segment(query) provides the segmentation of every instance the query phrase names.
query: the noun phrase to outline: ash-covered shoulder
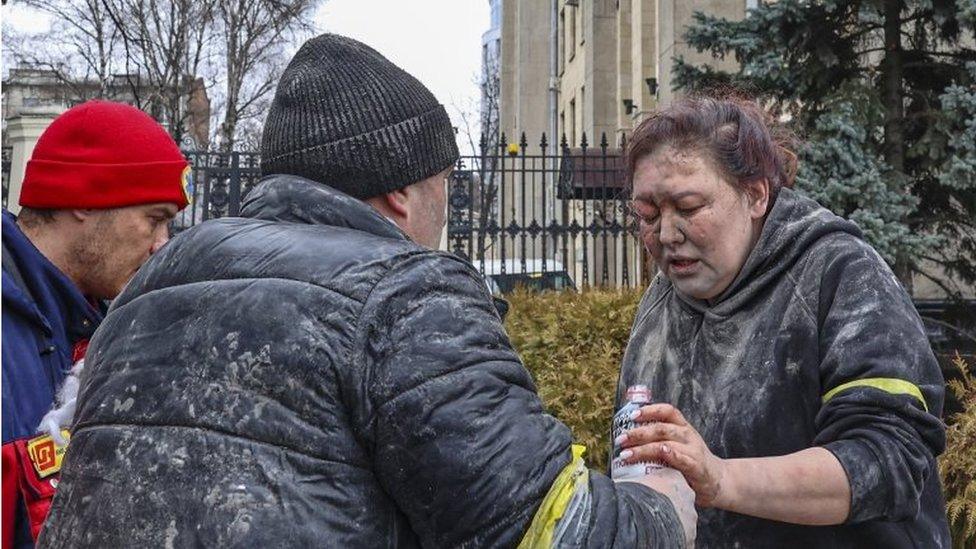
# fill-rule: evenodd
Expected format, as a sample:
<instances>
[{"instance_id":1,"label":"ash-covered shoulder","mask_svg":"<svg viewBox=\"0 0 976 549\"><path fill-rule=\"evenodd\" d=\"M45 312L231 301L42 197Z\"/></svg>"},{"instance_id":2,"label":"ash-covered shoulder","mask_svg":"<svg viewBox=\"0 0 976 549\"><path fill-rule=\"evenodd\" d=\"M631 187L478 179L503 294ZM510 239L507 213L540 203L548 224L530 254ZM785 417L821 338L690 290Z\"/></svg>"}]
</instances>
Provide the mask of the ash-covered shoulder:
<instances>
[{"instance_id":1,"label":"ash-covered shoulder","mask_svg":"<svg viewBox=\"0 0 976 549\"><path fill-rule=\"evenodd\" d=\"M389 267L376 286L400 286L408 283L415 290L433 290L464 293L474 293L491 303L491 296L487 283L484 278L472 263L450 252L428 249L417 246L390 258Z\"/></svg>"},{"instance_id":2,"label":"ash-covered shoulder","mask_svg":"<svg viewBox=\"0 0 976 549\"><path fill-rule=\"evenodd\" d=\"M639 310L649 309L653 309L661 305L665 298L671 294L674 290L672 282L659 271L652 280L648 287L643 294L641 301L639 305Z\"/></svg>"},{"instance_id":3,"label":"ash-covered shoulder","mask_svg":"<svg viewBox=\"0 0 976 549\"><path fill-rule=\"evenodd\" d=\"M835 232L822 237L812 244L806 252L802 266L807 273L816 275L823 282L829 282L831 278L858 273L862 276L877 277L879 281L892 281L897 283L897 279L883 257L868 242L856 235L844 232Z\"/></svg>"},{"instance_id":4,"label":"ash-covered shoulder","mask_svg":"<svg viewBox=\"0 0 976 549\"><path fill-rule=\"evenodd\" d=\"M653 312L659 310L666 302L667 298L673 294L674 289L671 281L660 272L658 272L643 294L637 309L631 332L632 335L637 331L638 327L651 317Z\"/></svg>"},{"instance_id":5,"label":"ash-covered shoulder","mask_svg":"<svg viewBox=\"0 0 976 549\"><path fill-rule=\"evenodd\" d=\"M228 218L205 222L180 234L153 256L134 278L117 301L119 306L137 297L156 290L199 283L217 284L221 281L275 279L287 280L315 286L361 303L365 301L373 285L382 279L392 267L413 255L424 255L430 251L408 240L375 235L351 228L239 218Z\"/></svg>"},{"instance_id":6,"label":"ash-covered shoulder","mask_svg":"<svg viewBox=\"0 0 976 549\"><path fill-rule=\"evenodd\" d=\"M796 291L802 295L816 321L821 323L827 310L839 307L851 307L858 310L866 308L885 310L911 308L910 298L897 277L881 255L865 240L849 233L832 233L821 238L810 246L806 253L799 272L793 274L796 281Z\"/></svg>"}]
</instances>

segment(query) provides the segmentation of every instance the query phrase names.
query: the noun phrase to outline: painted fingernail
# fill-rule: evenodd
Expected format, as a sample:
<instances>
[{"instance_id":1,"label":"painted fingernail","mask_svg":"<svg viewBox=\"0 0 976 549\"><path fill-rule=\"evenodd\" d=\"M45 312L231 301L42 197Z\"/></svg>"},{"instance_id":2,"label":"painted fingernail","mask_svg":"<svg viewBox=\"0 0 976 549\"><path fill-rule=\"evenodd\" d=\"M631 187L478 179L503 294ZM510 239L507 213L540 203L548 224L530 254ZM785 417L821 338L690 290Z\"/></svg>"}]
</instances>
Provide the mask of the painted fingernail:
<instances>
[{"instance_id":1,"label":"painted fingernail","mask_svg":"<svg viewBox=\"0 0 976 549\"><path fill-rule=\"evenodd\" d=\"M624 459L625 460L629 458L633 455L633 451L629 450L625 450L620 453L620 459Z\"/></svg>"},{"instance_id":2,"label":"painted fingernail","mask_svg":"<svg viewBox=\"0 0 976 549\"><path fill-rule=\"evenodd\" d=\"M641 414L641 410L639 409L632 412L631 413L629 417L632 420L637 419Z\"/></svg>"},{"instance_id":3,"label":"painted fingernail","mask_svg":"<svg viewBox=\"0 0 976 549\"><path fill-rule=\"evenodd\" d=\"M620 445L627 441L629 436L625 433L618 436L614 441L615 444Z\"/></svg>"}]
</instances>

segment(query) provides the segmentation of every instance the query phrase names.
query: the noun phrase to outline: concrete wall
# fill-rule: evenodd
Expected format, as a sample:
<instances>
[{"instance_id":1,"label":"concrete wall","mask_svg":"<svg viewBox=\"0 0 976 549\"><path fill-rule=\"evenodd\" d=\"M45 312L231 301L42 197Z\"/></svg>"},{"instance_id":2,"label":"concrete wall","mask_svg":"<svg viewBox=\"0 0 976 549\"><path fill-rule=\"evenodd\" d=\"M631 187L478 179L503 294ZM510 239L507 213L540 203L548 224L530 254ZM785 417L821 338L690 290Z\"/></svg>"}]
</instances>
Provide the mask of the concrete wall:
<instances>
[{"instance_id":1,"label":"concrete wall","mask_svg":"<svg viewBox=\"0 0 976 549\"><path fill-rule=\"evenodd\" d=\"M617 78L617 40L616 33L617 7L616 0L580 0L585 23L584 39L586 46L584 71L586 92L583 103L583 128L589 138L590 145L598 146L602 135L606 133L608 141L612 139L616 129L617 104L618 102L616 84Z\"/></svg>"},{"instance_id":2,"label":"concrete wall","mask_svg":"<svg viewBox=\"0 0 976 549\"><path fill-rule=\"evenodd\" d=\"M509 143L517 143L522 132L536 142L548 126L549 36L549 3L542 1L529 2L513 0L504 0L502 18L501 89L500 120L501 130L506 133Z\"/></svg>"},{"instance_id":3,"label":"concrete wall","mask_svg":"<svg viewBox=\"0 0 976 549\"><path fill-rule=\"evenodd\" d=\"M7 210L16 215L20 210L19 198L24 177L26 165L41 134L64 109L60 107L43 107L21 108L20 114L13 116L6 120L6 131L5 136L7 144L12 147L11 154L11 164L9 178L9 190L7 200Z\"/></svg>"},{"instance_id":4,"label":"concrete wall","mask_svg":"<svg viewBox=\"0 0 976 549\"><path fill-rule=\"evenodd\" d=\"M616 140L618 144L625 130L630 128L629 120L630 116L623 102L624 98L633 100L632 92L633 70L633 57L632 53L633 47L633 34L631 30L632 8L632 0L620 0L616 19L617 33L617 92L616 97L617 119ZM636 3L640 5L640 0Z\"/></svg>"},{"instance_id":5,"label":"concrete wall","mask_svg":"<svg viewBox=\"0 0 976 549\"><path fill-rule=\"evenodd\" d=\"M695 9L731 17L744 15L745 0L577 0L571 4L558 0L559 93L557 102L560 131L572 146L578 146L585 131L590 148L599 147L602 133L606 133L609 146L616 147L623 136L661 103L671 101L671 59L676 53L697 60L708 56L694 57L679 38ZM529 137L529 154L538 154L538 138L548 132L549 106L548 98L550 3L543 0L502 0L501 125L510 143L517 143L522 131ZM567 267L579 283L585 261L591 283L599 279L604 263L618 284L625 255L631 280L641 276L641 250L633 239L625 251L623 242L594 246L592 239L584 246L581 237L567 243L570 257ZM507 173L503 184L504 218L499 220L505 226L509 221L537 218L541 189L537 187L522 189L521 182ZM596 201L573 200L556 206L555 217L563 221L575 219L585 226L608 215ZM521 247L516 239L508 239L505 245L508 257L519 257ZM657 77L660 91L656 97L650 93L646 80ZM630 99L637 108L627 114L622 100ZM530 257L539 257L539 248L530 246L524 252ZM512 158L507 168L518 170L520 159ZM550 252L562 246L559 242L547 247Z\"/></svg>"},{"instance_id":6,"label":"concrete wall","mask_svg":"<svg viewBox=\"0 0 976 549\"><path fill-rule=\"evenodd\" d=\"M646 81L649 78L657 78L659 45L658 36L656 2L645 0L634 0L630 21L632 38L630 53L632 57L631 68L631 87L628 91L628 97L634 101L636 107L627 118L625 128L632 129L636 124L657 107L657 95L652 95Z\"/></svg>"},{"instance_id":7,"label":"concrete wall","mask_svg":"<svg viewBox=\"0 0 976 549\"><path fill-rule=\"evenodd\" d=\"M692 16L694 12L698 11L730 19L741 19L745 16L746 0L656 0L657 10L656 25L658 42L657 75L660 90L658 100L660 104L666 105L671 103L677 95L674 89L673 58L681 56L687 61L696 64L705 64L724 70L735 70L736 66L735 60L728 56L725 60L716 60L707 53L698 53L684 42L683 35L685 28L693 21Z\"/></svg>"},{"instance_id":8,"label":"concrete wall","mask_svg":"<svg viewBox=\"0 0 976 549\"><path fill-rule=\"evenodd\" d=\"M511 133L516 127L516 113L519 99L516 92L516 82L520 67L517 51L518 0L503 0L502 16L500 78L500 91L499 122L501 131Z\"/></svg>"},{"instance_id":9,"label":"concrete wall","mask_svg":"<svg viewBox=\"0 0 976 549\"><path fill-rule=\"evenodd\" d=\"M563 26L559 31L563 44L561 54L564 60L560 74L559 113L564 123L561 127L560 133L565 135L570 146L577 146L586 127L584 103L586 99L586 53L590 46L580 34L580 21L586 6L586 0L581 1L579 6L568 5L562 0L560 4L560 22Z\"/></svg>"},{"instance_id":10,"label":"concrete wall","mask_svg":"<svg viewBox=\"0 0 976 549\"><path fill-rule=\"evenodd\" d=\"M571 145L578 145L584 131L590 144L598 144L602 133L606 131L610 145L616 145L620 135L625 134L659 105L669 103L674 99L672 66L674 57L680 55L691 61L731 70L735 68L733 60L716 61L708 55L695 52L684 43L682 35L694 12L699 11L734 19L744 17L746 0L578 0L574 6L562 0L559 5L561 71L560 78L559 111L563 129ZM652 96L647 81L656 78L659 92ZM545 111L544 97L538 100L535 109ZM623 100L630 100L635 107L628 114ZM520 56L519 63L526 63L526 58Z\"/></svg>"},{"instance_id":11,"label":"concrete wall","mask_svg":"<svg viewBox=\"0 0 976 549\"><path fill-rule=\"evenodd\" d=\"M621 73L617 64L627 57L619 55L620 42L618 38L618 10L615 0L579 0L577 6L569 5L563 0L560 4L561 35L563 44L561 54L565 62L561 63L559 105L560 119L564 121L562 133L566 135L570 146L580 146L584 132L590 146L598 146L602 134L606 133L611 144L619 125L617 108Z\"/></svg>"}]
</instances>

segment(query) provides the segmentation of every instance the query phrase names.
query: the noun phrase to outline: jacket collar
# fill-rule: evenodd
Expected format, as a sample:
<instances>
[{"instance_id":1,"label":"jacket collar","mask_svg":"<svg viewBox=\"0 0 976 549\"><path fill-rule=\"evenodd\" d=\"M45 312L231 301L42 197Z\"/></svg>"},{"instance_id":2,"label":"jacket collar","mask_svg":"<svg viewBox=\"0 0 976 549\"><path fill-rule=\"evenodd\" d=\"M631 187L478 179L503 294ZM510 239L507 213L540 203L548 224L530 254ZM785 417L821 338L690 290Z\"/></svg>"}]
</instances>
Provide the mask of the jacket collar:
<instances>
[{"instance_id":1,"label":"jacket collar","mask_svg":"<svg viewBox=\"0 0 976 549\"><path fill-rule=\"evenodd\" d=\"M103 318L101 307L94 306L81 292L74 283L41 253L18 227L12 214L5 210L2 214L2 239L5 250L5 262L12 259L13 265L3 265L2 293L4 306L10 306L20 314L37 324L50 336L60 327L70 341L90 338ZM23 286L15 278L11 269L18 270Z\"/></svg>"},{"instance_id":2,"label":"jacket collar","mask_svg":"<svg viewBox=\"0 0 976 549\"><path fill-rule=\"evenodd\" d=\"M395 224L365 202L325 185L297 176L275 174L264 177L248 194L242 206L241 216L256 219L351 228L383 237L404 240L409 239Z\"/></svg>"}]
</instances>

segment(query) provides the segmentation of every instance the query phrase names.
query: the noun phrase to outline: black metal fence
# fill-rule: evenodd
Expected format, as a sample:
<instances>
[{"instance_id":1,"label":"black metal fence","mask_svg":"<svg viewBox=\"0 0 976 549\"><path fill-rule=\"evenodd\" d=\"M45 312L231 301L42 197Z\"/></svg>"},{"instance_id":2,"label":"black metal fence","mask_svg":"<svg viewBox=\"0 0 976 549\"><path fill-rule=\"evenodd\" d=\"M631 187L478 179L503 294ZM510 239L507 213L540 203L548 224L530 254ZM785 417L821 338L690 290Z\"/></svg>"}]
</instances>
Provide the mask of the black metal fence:
<instances>
[{"instance_id":1,"label":"black metal fence","mask_svg":"<svg viewBox=\"0 0 976 549\"><path fill-rule=\"evenodd\" d=\"M529 279L552 273L565 273L575 286L637 286L647 281L644 256L627 214L620 149L609 145L604 135L599 145L590 147L584 134L578 147L570 147L565 140L556 148L543 137L531 148L523 134L518 143L509 143L503 134L494 140L482 139L479 154L462 156L449 180L447 249L470 260L483 274L505 276L520 274ZM193 168L194 200L173 222L174 234L206 219L238 215L242 199L259 178L259 153L184 151Z\"/></svg>"},{"instance_id":2,"label":"black metal fence","mask_svg":"<svg viewBox=\"0 0 976 549\"><path fill-rule=\"evenodd\" d=\"M481 139L479 155L462 157L450 179L447 244L449 250L472 261L483 274L503 276L513 274L539 278L549 272L566 272L577 286L639 286L646 282L647 273L643 250L635 234L633 223L627 213L625 179L620 147L611 147L604 134L598 146L590 146L584 133L578 147L571 147L564 138L558 147L548 143L544 134L537 144L530 145L523 133L517 143L511 144L503 133L495 142Z\"/></svg>"},{"instance_id":3,"label":"black metal fence","mask_svg":"<svg viewBox=\"0 0 976 549\"><path fill-rule=\"evenodd\" d=\"M574 286L638 286L647 281L644 256L626 212L623 171L619 146L610 147L604 135L598 145L590 146L584 133L578 146L571 147L564 138L558 146L548 143L545 135L531 147L524 134L518 142L509 143L505 135L481 140L479 154L461 156L449 181L447 237L447 249L472 261L483 274L501 276L543 277L549 273L564 273ZM192 150L183 152L193 167L193 201L171 224L174 234L208 219L239 215L242 199L260 177L258 152L213 152ZM6 207L10 166L10 147L3 147L3 202Z\"/></svg>"},{"instance_id":4,"label":"black metal fence","mask_svg":"<svg viewBox=\"0 0 976 549\"><path fill-rule=\"evenodd\" d=\"M227 152L183 151L192 167L194 198L190 205L179 214L172 224L172 232L177 233L195 224L214 218L239 215L242 199L260 177L259 160L261 155L251 152Z\"/></svg>"}]
</instances>

